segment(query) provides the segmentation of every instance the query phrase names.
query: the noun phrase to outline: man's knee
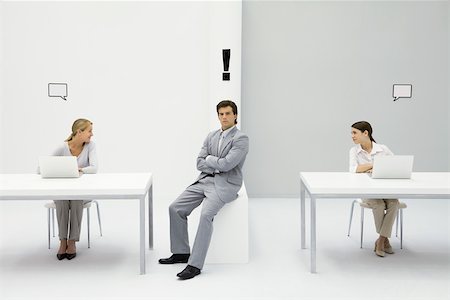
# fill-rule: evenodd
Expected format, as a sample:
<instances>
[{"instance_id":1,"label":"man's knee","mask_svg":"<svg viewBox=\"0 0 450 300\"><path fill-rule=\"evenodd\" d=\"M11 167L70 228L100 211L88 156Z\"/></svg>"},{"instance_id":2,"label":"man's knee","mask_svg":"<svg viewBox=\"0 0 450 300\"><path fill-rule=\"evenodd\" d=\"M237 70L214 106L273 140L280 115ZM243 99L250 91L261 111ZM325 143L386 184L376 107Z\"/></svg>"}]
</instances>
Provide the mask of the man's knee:
<instances>
[{"instance_id":1,"label":"man's knee","mask_svg":"<svg viewBox=\"0 0 450 300\"><path fill-rule=\"evenodd\" d=\"M182 206L178 205L178 203L176 202L174 202L169 205L169 214L170 216L174 216L178 215L179 216L186 217L188 214L188 212L184 210Z\"/></svg>"},{"instance_id":2,"label":"man's knee","mask_svg":"<svg viewBox=\"0 0 450 300\"><path fill-rule=\"evenodd\" d=\"M178 207L175 202L174 202L170 204L169 207L169 213L171 214L178 213Z\"/></svg>"}]
</instances>

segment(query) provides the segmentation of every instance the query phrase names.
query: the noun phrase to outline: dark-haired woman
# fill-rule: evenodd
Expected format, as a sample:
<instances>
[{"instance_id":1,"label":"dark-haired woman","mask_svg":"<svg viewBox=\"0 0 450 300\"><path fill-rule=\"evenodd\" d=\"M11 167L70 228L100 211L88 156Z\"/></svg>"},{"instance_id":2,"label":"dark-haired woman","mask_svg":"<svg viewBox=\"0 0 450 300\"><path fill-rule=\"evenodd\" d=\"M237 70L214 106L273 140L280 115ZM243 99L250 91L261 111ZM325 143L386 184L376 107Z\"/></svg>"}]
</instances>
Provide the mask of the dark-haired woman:
<instances>
[{"instance_id":1,"label":"dark-haired woman","mask_svg":"<svg viewBox=\"0 0 450 300\"><path fill-rule=\"evenodd\" d=\"M365 121L355 122L351 127L351 132L352 140L356 145L350 149L349 158L349 171L359 173L371 173L373 165L374 156L393 155L387 146L376 143L372 135L373 131L371 125ZM381 257L385 257L385 253L392 254L394 253L388 239L391 237L392 228L397 214L399 202L398 199L363 199L363 202L372 209L377 233L379 234L379 238L375 241L375 254Z\"/></svg>"}]
</instances>

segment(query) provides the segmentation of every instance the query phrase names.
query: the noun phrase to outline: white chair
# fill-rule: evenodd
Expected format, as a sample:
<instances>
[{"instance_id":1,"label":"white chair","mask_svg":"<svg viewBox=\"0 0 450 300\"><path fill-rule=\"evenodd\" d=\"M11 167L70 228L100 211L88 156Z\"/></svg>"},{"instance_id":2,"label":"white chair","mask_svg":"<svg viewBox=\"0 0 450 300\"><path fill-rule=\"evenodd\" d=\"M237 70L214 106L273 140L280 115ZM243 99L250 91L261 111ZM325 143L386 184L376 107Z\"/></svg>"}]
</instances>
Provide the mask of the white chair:
<instances>
[{"instance_id":1,"label":"white chair","mask_svg":"<svg viewBox=\"0 0 450 300\"><path fill-rule=\"evenodd\" d=\"M52 202L49 202L44 205L47 209L48 219L48 248L50 249L51 242L50 239L50 228L52 225L52 229L53 237L55 237L55 213L56 207L54 201L50 201ZM83 207L87 209L87 228L88 244L88 248L90 248L90 208L93 202L96 204L98 221L99 226L100 236L102 236L102 229L100 216L99 205L97 201L95 199L84 204Z\"/></svg>"},{"instance_id":2,"label":"white chair","mask_svg":"<svg viewBox=\"0 0 450 300\"><path fill-rule=\"evenodd\" d=\"M350 236L350 233L353 215L354 206L357 202L360 205L361 209L361 231L360 244L360 248L362 248L363 240L364 217L364 208L371 209L367 204L362 201L362 199L357 199L352 202L352 204L350 214L350 218L349 222L348 233L347 235ZM399 208L397 212L396 223L396 237L398 237L398 233L399 223L400 223L400 249L402 249L403 233L403 209L407 208L406 204L402 202L399 202ZM400 222L399 221L400 218Z\"/></svg>"}]
</instances>

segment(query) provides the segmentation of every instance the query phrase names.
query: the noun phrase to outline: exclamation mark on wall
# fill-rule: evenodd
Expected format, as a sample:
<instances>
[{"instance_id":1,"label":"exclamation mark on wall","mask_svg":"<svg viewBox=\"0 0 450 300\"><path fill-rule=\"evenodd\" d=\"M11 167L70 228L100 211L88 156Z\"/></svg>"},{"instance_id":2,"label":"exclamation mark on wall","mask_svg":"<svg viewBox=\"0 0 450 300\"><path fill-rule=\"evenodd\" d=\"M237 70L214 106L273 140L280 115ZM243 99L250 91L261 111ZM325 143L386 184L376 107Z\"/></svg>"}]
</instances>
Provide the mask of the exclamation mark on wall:
<instances>
[{"instance_id":1,"label":"exclamation mark on wall","mask_svg":"<svg viewBox=\"0 0 450 300\"><path fill-rule=\"evenodd\" d=\"M230 56L230 49L223 49L222 52L223 56L223 60L224 70L222 78L223 81L229 81L230 79L230 73L228 72L229 68Z\"/></svg>"}]
</instances>

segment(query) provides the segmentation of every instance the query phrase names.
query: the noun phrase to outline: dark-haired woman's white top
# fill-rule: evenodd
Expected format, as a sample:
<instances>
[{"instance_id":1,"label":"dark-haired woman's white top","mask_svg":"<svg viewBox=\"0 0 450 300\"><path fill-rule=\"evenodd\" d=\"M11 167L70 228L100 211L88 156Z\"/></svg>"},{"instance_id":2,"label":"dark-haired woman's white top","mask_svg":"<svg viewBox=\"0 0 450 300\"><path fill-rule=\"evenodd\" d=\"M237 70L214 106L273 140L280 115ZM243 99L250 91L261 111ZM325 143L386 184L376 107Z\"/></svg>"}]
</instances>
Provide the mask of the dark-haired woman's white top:
<instances>
[{"instance_id":1,"label":"dark-haired woman's white top","mask_svg":"<svg viewBox=\"0 0 450 300\"><path fill-rule=\"evenodd\" d=\"M355 173L358 165L362 164L366 164L368 163L373 164L373 158L378 155L385 156L394 155L393 153L387 146L373 142L372 143L372 149L370 153L369 153L362 148L360 144L358 144L351 148L349 154L349 172Z\"/></svg>"}]
</instances>

